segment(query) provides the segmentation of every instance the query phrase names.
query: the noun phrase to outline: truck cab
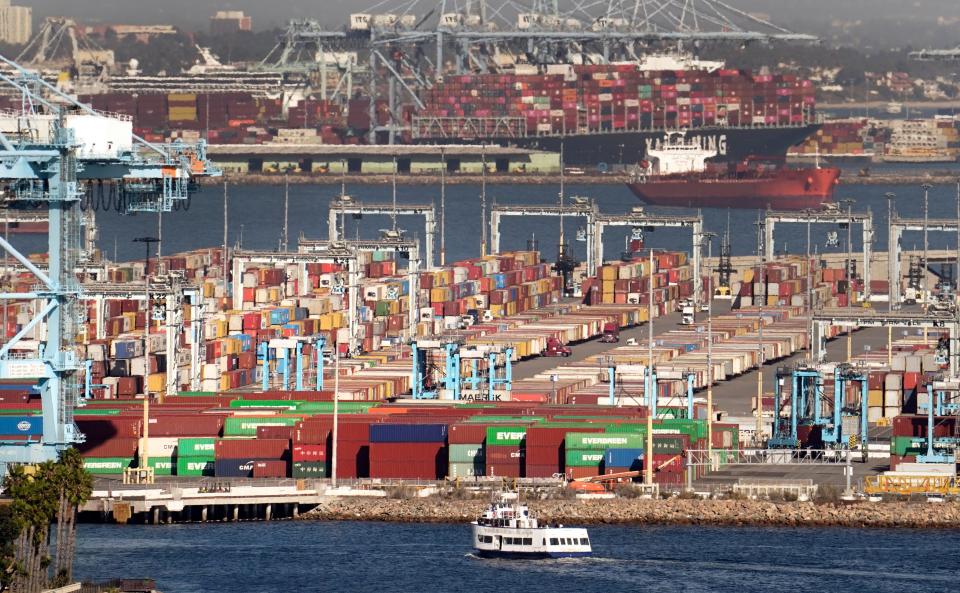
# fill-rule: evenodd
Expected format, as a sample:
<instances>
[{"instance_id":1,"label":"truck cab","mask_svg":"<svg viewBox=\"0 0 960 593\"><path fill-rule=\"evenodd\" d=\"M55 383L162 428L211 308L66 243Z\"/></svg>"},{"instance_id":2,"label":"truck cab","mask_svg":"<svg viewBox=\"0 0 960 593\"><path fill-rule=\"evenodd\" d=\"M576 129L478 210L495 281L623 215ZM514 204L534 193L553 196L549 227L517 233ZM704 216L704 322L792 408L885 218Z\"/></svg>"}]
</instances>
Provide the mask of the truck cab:
<instances>
[{"instance_id":1,"label":"truck cab","mask_svg":"<svg viewBox=\"0 0 960 593\"><path fill-rule=\"evenodd\" d=\"M603 328L603 332L599 341L606 343L618 343L620 338L619 335L620 328L618 323L614 322L606 322Z\"/></svg>"},{"instance_id":2,"label":"truck cab","mask_svg":"<svg viewBox=\"0 0 960 593\"><path fill-rule=\"evenodd\" d=\"M552 337L547 339L547 346L543 353L544 356L556 357L560 356L564 357L568 357L572 354L572 350L567 346L563 344L557 339Z\"/></svg>"},{"instance_id":3,"label":"truck cab","mask_svg":"<svg viewBox=\"0 0 960 593\"><path fill-rule=\"evenodd\" d=\"M695 323L696 311L696 307L691 300L683 300L680 308L681 316L681 324L686 325L691 325Z\"/></svg>"}]
</instances>

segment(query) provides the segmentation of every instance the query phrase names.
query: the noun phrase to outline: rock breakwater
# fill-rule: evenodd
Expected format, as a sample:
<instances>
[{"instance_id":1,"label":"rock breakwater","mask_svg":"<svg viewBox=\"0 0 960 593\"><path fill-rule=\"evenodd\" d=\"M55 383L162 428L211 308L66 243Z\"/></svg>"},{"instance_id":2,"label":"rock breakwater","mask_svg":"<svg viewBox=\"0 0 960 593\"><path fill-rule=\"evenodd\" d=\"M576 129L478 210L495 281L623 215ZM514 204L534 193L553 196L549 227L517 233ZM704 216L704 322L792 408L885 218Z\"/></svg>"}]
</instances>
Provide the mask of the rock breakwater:
<instances>
[{"instance_id":1,"label":"rock breakwater","mask_svg":"<svg viewBox=\"0 0 960 593\"><path fill-rule=\"evenodd\" d=\"M626 499L590 500L555 500L529 501L528 505L543 521L584 525L597 524L645 524L757 526L831 526L885 528L941 528L960 529L960 503L947 502L934 505L924 502L844 503L780 502L745 500L700 500L675 498L663 500ZM486 504L481 500L457 500L437 498L401 499L332 497L314 510L300 517L304 519L327 520L352 520L398 522L441 522L458 523L472 521Z\"/></svg>"}]
</instances>

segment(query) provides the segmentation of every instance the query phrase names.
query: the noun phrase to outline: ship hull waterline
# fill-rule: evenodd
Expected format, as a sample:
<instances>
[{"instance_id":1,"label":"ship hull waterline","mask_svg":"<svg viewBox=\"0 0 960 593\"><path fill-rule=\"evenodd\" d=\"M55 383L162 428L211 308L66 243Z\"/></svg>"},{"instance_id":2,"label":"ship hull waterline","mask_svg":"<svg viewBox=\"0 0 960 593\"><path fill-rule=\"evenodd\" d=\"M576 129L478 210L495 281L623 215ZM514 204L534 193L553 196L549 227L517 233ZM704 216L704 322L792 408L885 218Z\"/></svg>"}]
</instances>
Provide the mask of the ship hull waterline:
<instances>
[{"instance_id":1,"label":"ship hull waterline","mask_svg":"<svg viewBox=\"0 0 960 593\"><path fill-rule=\"evenodd\" d=\"M559 153L563 149L565 166L594 167L619 165L632 166L646 158L647 150L660 144L669 130L662 130L610 132L545 136L499 137L477 139L459 138L431 138L417 139L414 143L435 144L473 144L486 143ZM717 162L738 162L751 157L784 157L791 146L799 145L820 127L819 123L794 127L756 127L750 128L716 127L690 128L684 137L698 140L704 147L715 148L719 154L713 160Z\"/></svg>"},{"instance_id":2,"label":"ship hull waterline","mask_svg":"<svg viewBox=\"0 0 960 593\"><path fill-rule=\"evenodd\" d=\"M747 179L700 179L696 178L660 179L626 184L640 200L649 205L683 207L770 209L787 210L817 209L832 201L833 194L840 170L832 169L788 171L777 176Z\"/></svg>"}]
</instances>

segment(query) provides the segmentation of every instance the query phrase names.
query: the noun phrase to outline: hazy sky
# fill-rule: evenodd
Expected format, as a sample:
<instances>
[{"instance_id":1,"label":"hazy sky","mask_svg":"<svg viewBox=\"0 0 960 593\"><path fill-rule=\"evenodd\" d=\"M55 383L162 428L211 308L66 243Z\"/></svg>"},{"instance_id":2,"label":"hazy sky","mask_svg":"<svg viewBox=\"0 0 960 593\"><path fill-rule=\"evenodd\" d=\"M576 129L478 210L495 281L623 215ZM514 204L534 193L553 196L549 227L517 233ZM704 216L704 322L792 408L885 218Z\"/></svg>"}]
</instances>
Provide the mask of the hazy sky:
<instances>
[{"instance_id":1,"label":"hazy sky","mask_svg":"<svg viewBox=\"0 0 960 593\"><path fill-rule=\"evenodd\" d=\"M312 17L337 27L345 23L350 12L396 12L398 6L418 4L414 12L421 15L440 4L440 0L309 0L14 0L14 4L31 5L38 17L54 15L70 16L88 22L171 23L190 31L206 29L209 16L217 10L230 9L243 10L253 17L255 28L260 29L284 25L289 18ZM770 15L775 22L796 31L825 26L832 19L901 22L934 19L938 16L960 18L960 0L727 0L729 4L751 11L761 11ZM466 0L447 0L448 6L463 5ZM505 0L488 0L489 6L502 6ZM562 6L572 6L572 0L560 0ZM954 25L958 42L960 42L960 26ZM532 0L515 0L515 3L532 4ZM629 5L633 0L619 0ZM644 0L651 4L656 0ZM379 5L380 9L370 10Z\"/></svg>"}]
</instances>

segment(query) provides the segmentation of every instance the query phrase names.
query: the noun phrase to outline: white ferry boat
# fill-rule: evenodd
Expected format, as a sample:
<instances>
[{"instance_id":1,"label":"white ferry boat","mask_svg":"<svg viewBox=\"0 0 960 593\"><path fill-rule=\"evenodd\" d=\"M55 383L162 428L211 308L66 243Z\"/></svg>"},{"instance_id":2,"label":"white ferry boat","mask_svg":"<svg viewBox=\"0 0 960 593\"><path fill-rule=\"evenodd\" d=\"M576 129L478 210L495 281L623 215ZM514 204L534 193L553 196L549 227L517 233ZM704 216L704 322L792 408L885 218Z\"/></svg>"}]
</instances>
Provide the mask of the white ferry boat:
<instances>
[{"instance_id":1,"label":"white ferry boat","mask_svg":"<svg viewBox=\"0 0 960 593\"><path fill-rule=\"evenodd\" d=\"M476 521L472 522L473 547L476 555L486 558L515 558L538 559L589 556L592 552L587 530L583 528L573 528L558 526L541 525L536 517L530 513L528 507L517 502L515 495L502 495L498 501L490 505Z\"/></svg>"}]
</instances>

